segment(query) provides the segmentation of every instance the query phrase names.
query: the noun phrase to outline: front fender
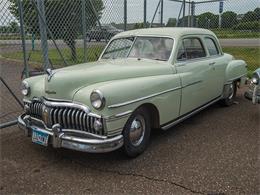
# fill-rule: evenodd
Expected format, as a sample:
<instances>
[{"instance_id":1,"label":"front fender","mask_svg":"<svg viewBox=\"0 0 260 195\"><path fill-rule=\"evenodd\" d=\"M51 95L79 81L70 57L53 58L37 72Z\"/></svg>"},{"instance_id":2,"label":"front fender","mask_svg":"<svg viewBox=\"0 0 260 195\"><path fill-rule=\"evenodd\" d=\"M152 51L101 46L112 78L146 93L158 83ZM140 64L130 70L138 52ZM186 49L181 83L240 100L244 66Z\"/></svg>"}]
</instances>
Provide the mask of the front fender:
<instances>
[{"instance_id":1,"label":"front fender","mask_svg":"<svg viewBox=\"0 0 260 195\"><path fill-rule=\"evenodd\" d=\"M74 96L73 101L79 102L88 105L92 111L107 118L117 115L124 112L133 111L140 106L145 103L149 103L154 105L158 109L160 117L160 122L163 123L167 122L173 118L178 118L181 93L181 86L180 79L178 74L171 74L167 75L153 76L146 77L142 77L104 82L94 84L83 88L78 91ZM95 110L92 106L89 98L91 93L95 89L100 90L103 94L105 98L106 102L105 108L101 111ZM125 124L127 118L121 120L121 123L117 125L117 128ZM122 104L127 102L129 104ZM118 106L112 106L114 105L120 105ZM114 125L113 128L116 128Z\"/></svg>"}]
</instances>

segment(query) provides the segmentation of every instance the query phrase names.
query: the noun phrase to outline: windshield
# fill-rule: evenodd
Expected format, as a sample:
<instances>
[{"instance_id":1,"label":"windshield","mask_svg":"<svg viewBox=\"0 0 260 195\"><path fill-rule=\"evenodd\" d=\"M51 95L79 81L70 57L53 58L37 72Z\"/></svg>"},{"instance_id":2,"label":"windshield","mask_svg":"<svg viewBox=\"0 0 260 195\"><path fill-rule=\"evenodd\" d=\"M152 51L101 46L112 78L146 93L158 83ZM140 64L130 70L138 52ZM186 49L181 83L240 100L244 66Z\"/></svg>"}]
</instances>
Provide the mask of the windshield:
<instances>
[{"instance_id":1,"label":"windshield","mask_svg":"<svg viewBox=\"0 0 260 195\"><path fill-rule=\"evenodd\" d=\"M141 59L141 58L157 60L166 61L169 59L172 50L173 44L173 39L169 38L161 37L129 37L125 38L121 38L113 40L109 45L105 51L102 57L102 59L110 59L125 58L129 57L133 58L137 58Z\"/></svg>"}]
</instances>

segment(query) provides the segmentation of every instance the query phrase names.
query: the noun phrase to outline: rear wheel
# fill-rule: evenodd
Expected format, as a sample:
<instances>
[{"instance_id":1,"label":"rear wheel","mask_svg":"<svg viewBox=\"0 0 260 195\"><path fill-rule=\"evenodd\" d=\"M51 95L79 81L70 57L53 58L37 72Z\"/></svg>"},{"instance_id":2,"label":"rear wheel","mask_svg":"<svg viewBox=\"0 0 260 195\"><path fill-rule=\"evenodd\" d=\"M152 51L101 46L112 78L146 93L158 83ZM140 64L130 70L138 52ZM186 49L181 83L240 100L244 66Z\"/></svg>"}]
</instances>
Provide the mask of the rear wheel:
<instances>
[{"instance_id":1,"label":"rear wheel","mask_svg":"<svg viewBox=\"0 0 260 195\"><path fill-rule=\"evenodd\" d=\"M234 102L234 100L236 96L237 89L236 82L234 82L230 84L228 90L228 94L226 98L222 100L221 101L222 105L227 106L229 106L233 104Z\"/></svg>"},{"instance_id":2,"label":"rear wheel","mask_svg":"<svg viewBox=\"0 0 260 195\"><path fill-rule=\"evenodd\" d=\"M124 141L124 150L126 154L130 157L135 157L144 152L149 142L151 128L150 121L150 117L147 111L143 108L139 108L134 112L128 120L125 126L123 131Z\"/></svg>"}]
</instances>

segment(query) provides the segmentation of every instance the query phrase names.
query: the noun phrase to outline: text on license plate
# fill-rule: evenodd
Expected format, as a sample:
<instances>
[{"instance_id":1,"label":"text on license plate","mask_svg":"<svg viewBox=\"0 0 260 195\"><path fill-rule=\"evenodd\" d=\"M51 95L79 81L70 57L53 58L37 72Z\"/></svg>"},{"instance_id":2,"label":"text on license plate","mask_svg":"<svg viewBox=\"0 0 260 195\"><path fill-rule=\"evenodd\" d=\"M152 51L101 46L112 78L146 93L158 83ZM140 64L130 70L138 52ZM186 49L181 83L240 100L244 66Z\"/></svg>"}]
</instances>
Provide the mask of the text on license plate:
<instances>
[{"instance_id":1,"label":"text on license plate","mask_svg":"<svg viewBox=\"0 0 260 195\"><path fill-rule=\"evenodd\" d=\"M49 136L47 133L40 132L42 131L37 131L37 129L33 129L32 132L32 142L35 143L45 146L49 145L48 144L48 140Z\"/></svg>"}]
</instances>

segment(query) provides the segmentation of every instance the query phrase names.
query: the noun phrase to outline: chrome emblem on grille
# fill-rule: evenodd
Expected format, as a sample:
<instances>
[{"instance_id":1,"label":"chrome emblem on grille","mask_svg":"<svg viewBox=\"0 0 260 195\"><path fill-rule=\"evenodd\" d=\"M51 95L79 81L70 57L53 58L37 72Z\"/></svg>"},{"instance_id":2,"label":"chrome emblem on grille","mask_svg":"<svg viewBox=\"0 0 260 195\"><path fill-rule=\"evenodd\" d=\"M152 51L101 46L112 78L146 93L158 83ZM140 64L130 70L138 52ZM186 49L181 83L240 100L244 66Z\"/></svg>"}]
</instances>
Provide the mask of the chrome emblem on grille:
<instances>
[{"instance_id":1,"label":"chrome emblem on grille","mask_svg":"<svg viewBox=\"0 0 260 195\"><path fill-rule=\"evenodd\" d=\"M47 108L45 107L47 106L43 106L42 118L45 124L48 124L49 113Z\"/></svg>"}]
</instances>

